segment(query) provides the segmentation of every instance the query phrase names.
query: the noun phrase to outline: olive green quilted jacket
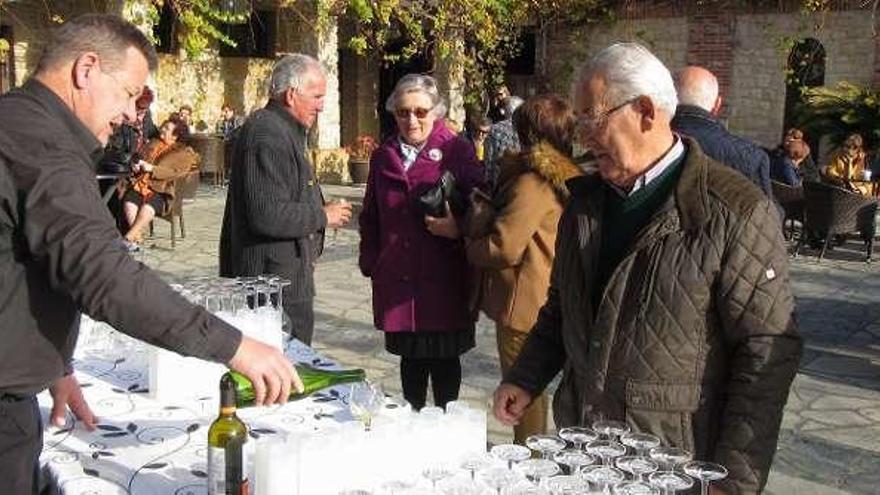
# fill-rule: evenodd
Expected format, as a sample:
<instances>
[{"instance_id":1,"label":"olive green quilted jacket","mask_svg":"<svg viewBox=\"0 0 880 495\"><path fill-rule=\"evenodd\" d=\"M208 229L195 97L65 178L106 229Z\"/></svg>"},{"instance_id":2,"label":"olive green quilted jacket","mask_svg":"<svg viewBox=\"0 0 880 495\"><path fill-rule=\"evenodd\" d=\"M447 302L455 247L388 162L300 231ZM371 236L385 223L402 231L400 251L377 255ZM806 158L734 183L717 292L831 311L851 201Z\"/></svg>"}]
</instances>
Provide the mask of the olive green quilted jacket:
<instances>
[{"instance_id":1,"label":"olive green quilted jacket","mask_svg":"<svg viewBox=\"0 0 880 495\"><path fill-rule=\"evenodd\" d=\"M757 493L763 488L776 447L782 413L803 347L796 327L787 256L777 211L769 199L737 172L707 158L693 141L686 141L687 153L678 184L667 203L641 231L608 282L600 299L592 297L598 268L603 202L602 184L595 175L572 179L568 184L573 195L560 220L555 259L547 301L516 364L503 379L537 395L560 370L564 373L553 402L556 426L587 425L600 418L625 420L635 430L657 434L663 442L693 451L697 458L723 463L731 472L724 487L731 493Z\"/></svg>"}]
</instances>

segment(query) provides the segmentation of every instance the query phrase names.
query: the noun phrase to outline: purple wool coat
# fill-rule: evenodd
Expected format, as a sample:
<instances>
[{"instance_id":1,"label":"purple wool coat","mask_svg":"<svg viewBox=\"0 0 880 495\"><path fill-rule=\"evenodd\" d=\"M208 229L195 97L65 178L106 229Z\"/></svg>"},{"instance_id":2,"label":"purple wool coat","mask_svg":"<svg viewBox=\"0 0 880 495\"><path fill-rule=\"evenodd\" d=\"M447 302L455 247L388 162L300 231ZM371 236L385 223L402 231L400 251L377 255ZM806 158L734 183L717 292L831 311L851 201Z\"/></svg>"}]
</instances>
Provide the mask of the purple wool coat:
<instances>
[{"instance_id":1,"label":"purple wool coat","mask_svg":"<svg viewBox=\"0 0 880 495\"><path fill-rule=\"evenodd\" d=\"M433 235L426 228L423 213L417 202L418 196L436 183L444 170L449 169L456 178L457 187L464 198L469 197L471 190L483 184L483 170L476 158L473 146L447 129L442 119L437 119L425 145L408 171L404 170L397 134L384 142L372 155L362 213L359 217L360 241L359 266L362 273L372 279L374 325L385 332L427 331L455 331L470 328L476 317L468 308L468 267L463 242Z\"/></svg>"}]
</instances>

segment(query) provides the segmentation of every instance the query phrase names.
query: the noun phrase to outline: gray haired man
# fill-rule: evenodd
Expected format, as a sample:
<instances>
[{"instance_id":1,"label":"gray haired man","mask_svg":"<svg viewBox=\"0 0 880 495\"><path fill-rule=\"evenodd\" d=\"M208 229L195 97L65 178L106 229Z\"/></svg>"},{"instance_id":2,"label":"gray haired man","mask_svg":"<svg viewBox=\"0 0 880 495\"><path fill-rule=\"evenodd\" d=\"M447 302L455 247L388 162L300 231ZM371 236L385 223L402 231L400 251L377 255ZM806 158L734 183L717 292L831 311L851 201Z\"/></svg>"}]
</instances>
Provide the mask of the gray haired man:
<instances>
[{"instance_id":1,"label":"gray haired man","mask_svg":"<svg viewBox=\"0 0 880 495\"><path fill-rule=\"evenodd\" d=\"M326 91L326 75L319 61L302 53L283 56L276 62L269 80L270 99L266 107L252 114L242 127L234 148L230 180L220 242L220 275L230 277L275 274L292 282L283 290L283 307L290 320L292 333L300 341L310 345L313 333L314 265L323 248L324 229L343 227L351 218L351 206L346 203L325 203L308 157L307 134L322 110Z\"/></svg>"},{"instance_id":2,"label":"gray haired man","mask_svg":"<svg viewBox=\"0 0 880 495\"><path fill-rule=\"evenodd\" d=\"M494 414L503 422L515 425L532 398L537 396L559 371L563 373L553 404L556 426L590 425L599 418L625 421L632 429L657 435L663 443L685 448L698 459L722 463L731 472L724 491L755 494L764 486L775 449L783 409L801 352L788 276L788 258L772 202L739 173L708 158L692 141L674 134L669 125L678 102L671 74L646 48L636 44L619 44L606 48L584 67L574 87L575 109L579 117L581 140L597 157L599 173L568 181L571 198L561 218L548 299L519 357L495 393Z\"/></svg>"}]
</instances>

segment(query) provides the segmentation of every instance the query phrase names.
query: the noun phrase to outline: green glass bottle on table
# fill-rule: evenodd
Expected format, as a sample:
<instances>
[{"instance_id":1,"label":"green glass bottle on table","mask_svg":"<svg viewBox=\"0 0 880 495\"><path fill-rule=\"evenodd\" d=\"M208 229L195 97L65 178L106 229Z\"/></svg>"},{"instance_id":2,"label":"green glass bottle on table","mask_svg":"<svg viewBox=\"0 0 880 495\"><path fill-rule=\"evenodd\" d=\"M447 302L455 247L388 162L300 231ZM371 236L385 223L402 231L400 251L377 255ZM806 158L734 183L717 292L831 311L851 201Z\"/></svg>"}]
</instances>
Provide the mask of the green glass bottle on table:
<instances>
[{"instance_id":1,"label":"green glass bottle on table","mask_svg":"<svg viewBox=\"0 0 880 495\"><path fill-rule=\"evenodd\" d=\"M236 383L227 373L220 378L220 413L211 425L208 432L208 495L248 495L248 480L245 466L247 465L245 447L248 437L248 428L236 415L237 403Z\"/></svg>"},{"instance_id":2,"label":"green glass bottle on table","mask_svg":"<svg viewBox=\"0 0 880 495\"><path fill-rule=\"evenodd\" d=\"M364 369L334 370L319 369L303 364L296 364L295 368L304 385L304 391L300 393L292 388L288 400L292 401L301 399L319 390L336 385L363 381L365 377ZM252 383L246 376L234 371L230 371L225 376L229 376L235 385L237 399L236 406L242 408L255 405L255 391Z\"/></svg>"}]
</instances>

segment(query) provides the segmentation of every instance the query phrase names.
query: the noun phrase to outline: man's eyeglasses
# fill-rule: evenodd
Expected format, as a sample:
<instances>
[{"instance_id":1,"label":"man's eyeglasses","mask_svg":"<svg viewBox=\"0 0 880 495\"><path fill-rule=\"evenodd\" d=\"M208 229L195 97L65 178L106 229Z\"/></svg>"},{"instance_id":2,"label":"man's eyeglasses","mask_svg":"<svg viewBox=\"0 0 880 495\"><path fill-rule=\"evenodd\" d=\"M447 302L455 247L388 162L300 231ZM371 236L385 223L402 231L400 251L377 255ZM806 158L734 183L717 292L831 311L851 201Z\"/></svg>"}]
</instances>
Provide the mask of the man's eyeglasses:
<instances>
[{"instance_id":1,"label":"man's eyeglasses","mask_svg":"<svg viewBox=\"0 0 880 495\"><path fill-rule=\"evenodd\" d=\"M610 116L619 110L639 99L639 96L628 99L624 102L594 116L585 114L578 117L577 122L578 127L585 130L598 129L602 127Z\"/></svg>"},{"instance_id":2,"label":"man's eyeglasses","mask_svg":"<svg viewBox=\"0 0 880 495\"><path fill-rule=\"evenodd\" d=\"M396 117L403 119L409 118L410 115L414 115L418 119L423 119L427 117L431 109L422 108L418 108L408 109L402 108L396 109L395 112Z\"/></svg>"}]
</instances>

